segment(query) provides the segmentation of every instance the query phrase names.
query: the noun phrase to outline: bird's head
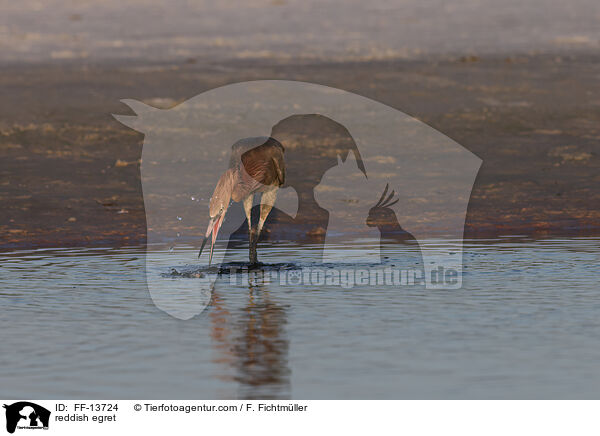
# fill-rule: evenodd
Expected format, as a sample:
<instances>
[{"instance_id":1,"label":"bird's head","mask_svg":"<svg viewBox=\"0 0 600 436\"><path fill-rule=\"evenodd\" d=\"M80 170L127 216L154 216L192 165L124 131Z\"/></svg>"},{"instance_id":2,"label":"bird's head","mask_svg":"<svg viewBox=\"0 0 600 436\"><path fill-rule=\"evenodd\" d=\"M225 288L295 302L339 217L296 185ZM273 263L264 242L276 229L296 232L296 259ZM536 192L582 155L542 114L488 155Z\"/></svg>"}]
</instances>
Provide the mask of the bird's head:
<instances>
[{"instance_id":1,"label":"bird's head","mask_svg":"<svg viewBox=\"0 0 600 436\"><path fill-rule=\"evenodd\" d=\"M234 174L233 170L229 169L221 177L210 200L209 207L209 214L210 218L207 230L198 256L200 256L209 237L212 233L211 250L210 249L209 265L212 261L213 250L215 242L231 200L233 185L233 180Z\"/></svg>"},{"instance_id":2,"label":"bird's head","mask_svg":"<svg viewBox=\"0 0 600 436\"><path fill-rule=\"evenodd\" d=\"M231 174L232 170L228 170L220 179L210 200L209 205L209 215L212 221L224 215L231 201L233 185L232 185Z\"/></svg>"}]
</instances>

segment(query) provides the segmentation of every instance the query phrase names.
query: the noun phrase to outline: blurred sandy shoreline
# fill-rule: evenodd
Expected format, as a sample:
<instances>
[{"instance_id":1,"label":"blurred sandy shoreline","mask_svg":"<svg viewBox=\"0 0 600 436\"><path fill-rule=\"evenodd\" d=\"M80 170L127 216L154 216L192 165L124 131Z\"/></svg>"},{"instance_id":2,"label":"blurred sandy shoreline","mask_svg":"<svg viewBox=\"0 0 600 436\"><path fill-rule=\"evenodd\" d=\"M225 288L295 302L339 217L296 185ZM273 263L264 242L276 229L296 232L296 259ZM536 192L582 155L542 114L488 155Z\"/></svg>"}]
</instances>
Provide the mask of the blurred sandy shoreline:
<instances>
[{"instance_id":1,"label":"blurred sandy shoreline","mask_svg":"<svg viewBox=\"0 0 600 436\"><path fill-rule=\"evenodd\" d=\"M93 1L89 0L24 0L0 3L0 64L44 64L69 60L94 63L131 61L147 63L181 62L190 59L206 61L258 60L284 62L337 62L444 59L463 56L567 54L599 51L600 47L600 4L593 0L573 0L565 3L548 0L457 0L450 2L442 0L373 0L366 2L359 0L251 0L244 1L166 0Z\"/></svg>"},{"instance_id":2,"label":"blurred sandy shoreline","mask_svg":"<svg viewBox=\"0 0 600 436\"><path fill-rule=\"evenodd\" d=\"M600 234L600 80L600 3L594 0L555 1L477 0L442 1L264 0L214 2L182 0L160 1L25 0L0 4L0 250L36 247L139 244L145 242L145 220L139 173L143 136L114 121L110 113L130 113L119 100L130 97L166 109L209 89L235 82L262 79L302 80L344 89L377 100L422 120L484 159L472 195L464 236L484 237L502 234L545 236Z\"/></svg>"},{"instance_id":3,"label":"blurred sandy shoreline","mask_svg":"<svg viewBox=\"0 0 600 436\"><path fill-rule=\"evenodd\" d=\"M598 157L600 134L600 58L593 54L571 56L467 56L445 61L396 61L299 64L250 60L206 63L190 61L162 63L112 62L94 64L74 62L4 66L0 80L3 97L0 108L0 247L4 250L37 247L131 245L145 242L145 222L139 172L143 136L113 120L111 113L130 113L118 100L131 97L159 107L170 107L208 89L238 81L275 78L313 82L348 90L387 104L424 121L484 159L473 191L464 236L483 237L506 234L524 234L538 237L600 234L600 163Z\"/></svg>"}]
</instances>

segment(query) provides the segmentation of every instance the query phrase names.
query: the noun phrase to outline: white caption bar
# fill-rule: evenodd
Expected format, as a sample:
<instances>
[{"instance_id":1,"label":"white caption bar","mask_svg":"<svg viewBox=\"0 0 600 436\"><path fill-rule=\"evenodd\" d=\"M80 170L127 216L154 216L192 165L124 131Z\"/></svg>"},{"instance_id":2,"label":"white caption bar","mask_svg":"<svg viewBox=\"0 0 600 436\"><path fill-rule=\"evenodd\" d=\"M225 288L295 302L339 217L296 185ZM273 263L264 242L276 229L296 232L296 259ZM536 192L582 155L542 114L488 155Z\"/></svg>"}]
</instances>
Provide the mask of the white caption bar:
<instances>
[{"instance_id":1,"label":"white caption bar","mask_svg":"<svg viewBox=\"0 0 600 436\"><path fill-rule=\"evenodd\" d=\"M529 435L599 434L597 418L600 401L313 401L291 400L287 401L253 400L220 401L138 400L129 401L105 400L52 401L46 400L0 400L5 407L0 420L3 429L20 436L39 435L31 430L46 428L45 436L55 435L159 434L198 435L199 431L226 434L251 434L259 431L263 435L305 435L310 433L323 434L353 434L462 435Z\"/></svg>"}]
</instances>

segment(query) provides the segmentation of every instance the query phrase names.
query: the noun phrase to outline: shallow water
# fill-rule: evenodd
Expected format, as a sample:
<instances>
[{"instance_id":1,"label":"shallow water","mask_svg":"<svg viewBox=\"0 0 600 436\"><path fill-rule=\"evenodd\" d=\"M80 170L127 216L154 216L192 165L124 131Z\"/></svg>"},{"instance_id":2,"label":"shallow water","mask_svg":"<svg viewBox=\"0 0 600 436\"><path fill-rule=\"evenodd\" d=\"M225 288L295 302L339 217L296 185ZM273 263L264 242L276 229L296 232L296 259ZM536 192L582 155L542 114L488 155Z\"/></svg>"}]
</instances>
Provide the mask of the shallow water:
<instances>
[{"instance_id":1,"label":"shallow water","mask_svg":"<svg viewBox=\"0 0 600 436\"><path fill-rule=\"evenodd\" d=\"M533 240L509 237L465 242L463 288L459 290L428 290L421 286L364 286L360 287L283 285L264 272L249 273L247 282L224 275L215 283L211 303L203 313L187 321L178 320L155 308L145 283L145 251L141 248L36 250L0 254L0 328L2 332L0 396L7 398L267 398L600 398L600 293L598 289L600 239L588 238ZM265 264L277 262L282 247L261 245L259 252ZM300 253L290 268L302 271L309 263ZM196 280L189 277L174 277L170 280Z\"/></svg>"}]
</instances>

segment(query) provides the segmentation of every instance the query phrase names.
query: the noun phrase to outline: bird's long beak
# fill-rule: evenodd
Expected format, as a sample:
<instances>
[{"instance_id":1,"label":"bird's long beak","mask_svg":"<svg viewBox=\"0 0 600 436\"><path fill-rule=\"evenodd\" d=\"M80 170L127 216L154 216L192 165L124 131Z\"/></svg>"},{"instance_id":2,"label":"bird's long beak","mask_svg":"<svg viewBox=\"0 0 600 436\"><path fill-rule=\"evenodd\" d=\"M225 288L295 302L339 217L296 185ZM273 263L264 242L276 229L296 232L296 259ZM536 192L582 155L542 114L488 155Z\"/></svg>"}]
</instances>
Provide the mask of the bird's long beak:
<instances>
[{"instance_id":1,"label":"bird's long beak","mask_svg":"<svg viewBox=\"0 0 600 436\"><path fill-rule=\"evenodd\" d=\"M209 265L211 264L212 260L214 245L219 231L223 220L224 215L223 213L211 219L208 226L207 231L203 240L198 256L199 259L209 237L212 233L212 238L210 252L209 261Z\"/></svg>"}]
</instances>

